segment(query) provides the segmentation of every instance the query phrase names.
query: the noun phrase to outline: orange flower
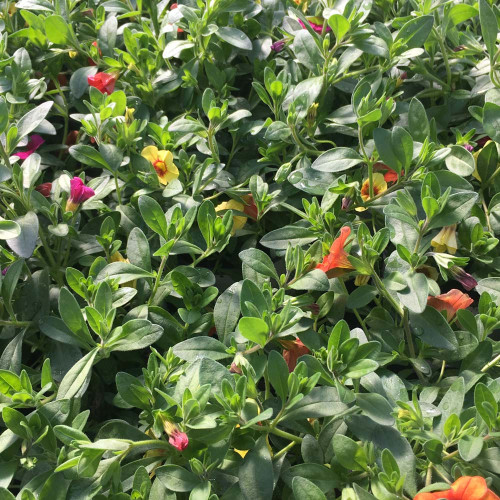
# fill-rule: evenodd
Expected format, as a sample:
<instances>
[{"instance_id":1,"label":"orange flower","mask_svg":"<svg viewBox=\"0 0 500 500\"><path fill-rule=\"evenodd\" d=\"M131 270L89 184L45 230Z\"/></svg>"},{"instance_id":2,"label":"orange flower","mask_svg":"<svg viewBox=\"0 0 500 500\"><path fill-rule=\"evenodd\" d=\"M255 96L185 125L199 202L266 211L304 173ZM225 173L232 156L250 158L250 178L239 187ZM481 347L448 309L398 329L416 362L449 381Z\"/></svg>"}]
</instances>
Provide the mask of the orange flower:
<instances>
[{"instance_id":1,"label":"orange flower","mask_svg":"<svg viewBox=\"0 0 500 500\"><path fill-rule=\"evenodd\" d=\"M393 183L398 181L399 177L397 172L381 162L378 162L374 164L374 171L377 172L382 172L384 175L384 179L389 185L389 183ZM400 175L404 175L404 171L402 171Z\"/></svg>"},{"instance_id":2,"label":"orange flower","mask_svg":"<svg viewBox=\"0 0 500 500\"><path fill-rule=\"evenodd\" d=\"M298 358L303 355L307 354L311 351L302 343L301 339L297 339L293 341L281 341L281 343L285 348L283 352L283 356L288 366L290 373L294 370L296 366Z\"/></svg>"},{"instance_id":3,"label":"orange flower","mask_svg":"<svg viewBox=\"0 0 500 500\"><path fill-rule=\"evenodd\" d=\"M451 489L443 491L428 493L420 493L415 496L413 500L436 500L440 499L455 500L500 500L500 498L492 491L488 488L484 477L474 476L475 477L465 476L460 478L451 485Z\"/></svg>"},{"instance_id":4,"label":"orange flower","mask_svg":"<svg viewBox=\"0 0 500 500\"><path fill-rule=\"evenodd\" d=\"M335 239L331 246L329 254L324 257L322 262L315 267L325 272L329 278L337 277L347 271L344 270L352 269L354 268L348 259L348 255L344 248L347 239L351 232L351 227L345 226L341 228L339 237Z\"/></svg>"},{"instance_id":5,"label":"orange flower","mask_svg":"<svg viewBox=\"0 0 500 500\"><path fill-rule=\"evenodd\" d=\"M379 173L375 173L373 176L373 185L374 197L386 191L387 189L387 183L383 175ZM364 202L370 200L369 179L365 179L361 188L361 196Z\"/></svg>"},{"instance_id":6,"label":"orange flower","mask_svg":"<svg viewBox=\"0 0 500 500\"><path fill-rule=\"evenodd\" d=\"M433 307L439 311L446 311L448 321L452 320L459 309L465 309L470 306L473 302L469 295L465 294L457 289L453 289L446 293L436 296L429 296L427 304L432 307Z\"/></svg>"}]
</instances>

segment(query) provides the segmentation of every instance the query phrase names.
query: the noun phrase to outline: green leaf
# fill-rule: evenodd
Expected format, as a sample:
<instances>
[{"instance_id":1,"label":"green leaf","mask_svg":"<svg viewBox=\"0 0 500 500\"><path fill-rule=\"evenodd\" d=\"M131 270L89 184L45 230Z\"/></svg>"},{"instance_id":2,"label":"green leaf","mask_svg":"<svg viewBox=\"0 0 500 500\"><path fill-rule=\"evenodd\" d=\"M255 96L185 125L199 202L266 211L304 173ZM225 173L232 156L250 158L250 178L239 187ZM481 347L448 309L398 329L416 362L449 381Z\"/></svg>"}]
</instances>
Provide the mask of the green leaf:
<instances>
[{"instance_id":1,"label":"green leaf","mask_svg":"<svg viewBox=\"0 0 500 500\"><path fill-rule=\"evenodd\" d=\"M455 350L459 347L455 334L446 320L441 313L432 307L428 307L421 313L416 313L409 311L410 323L415 335L419 337L422 341L434 347L449 350Z\"/></svg>"},{"instance_id":2,"label":"green leaf","mask_svg":"<svg viewBox=\"0 0 500 500\"><path fill-rule=\"evenodd\" d=\"M234 283L220 295L216 302L214 309L214 321L216 330L219 337L223 339L229 334L233 332L238 322L240 314L240 297L241 283Z\"/></svg>"},{"instance_id":3,"label":"green leaf","mask_svg":"<svg viewBox=\"0 0 500 500\"><path fill-rule=\"evenodd\" d=\"M386 398L376 393L361 393L356 395L356 400L358 405L363 411L367 415L374 421L382 425L394 425L394 418L392 414L393 410L392 406L389 403Z\"/></svg>"},{"instance_id":4,"label":"green leaf","mask_svg":"<svg viewBox=\"0 0 500 500\"><path fill-rule=\"evenodd\" d=\"M345 147L338 147L330 150L322 154L312 163L311 168L324 172L341 172L349 169L359 164L363 161L362 157L353 149Z\"/></svg>"},{"instance_id":5,"label":"green leaf","mask_svg":"<svg viewBox=\"0 0 500 500\"><path fill-rule=\"evenodd\" d=\"M279 278L273 263L270 257L265 253L255 248L250 248L243 251L239 253L239 258L247 265L252 269L260 274L272 278L279 282Z\"/></svg>"},{"instance_id":6,"label":"green leaf","mask_svg":"<svg viewBox=\"0 0 500 500\"><path fill-rule=\"evenodd\" d=\"M318 269L313 269L313 270L301 277L296 281L293 282L289 285L291 289L298 290L323 291L328 291L330 288L330 284L327 276L322 270Z\"/></svg>"},{"instance_id":7,"label":"green leaf","mask_svg":"<svg viewBox=\"0 0 500 500\"><path fill-rule=\"evenodd\" d=\"M321 464L309 463L295 465L285 470L282 474L283 481L291 488L295 478L304 478L310 481L324 493L326 493L340 487L338 476L333 470Z\"/></svg>"},{"instance_id":8,"label":"green leaf","mask_svg":"<svg viewBox=\"0 0 500 500\"><path fill-rule=\"evenodd\" d=\"M99 273L96 279L97 283L110 278L116 279L119 284L126 283L141 278L153 278L155 274L144 270L132 264L125 262L114 262L104 267Z\"/></svg>"},{"instance_id":9,"label":"green leaf","mask_svg":"<svg viewBox=\"0 0 500 500\"><path fill-rule=\"evenodd\" d=\"M498 153L497 148L495 142L492 141L481 149L477 157L477 170L480 178L484 181L481 183L486 184L496 169L498 164Z\"/></svg>"},{"instance_id":10,"label":"green leaf","mask_svg":"<svg viewBox=\"0 0 500 500\"><path fill-rule=\"evenodd\" d=\"M455 145L451 147L451 153L446 157L445 162L447 168L452 172L462 177L466 177L470 175L474 172L475 168L475 162L474 158L471 153L461 146Z\"/></svg>"},{"instance_id":11,"label":"green leaf","mask_svg":"<svg viewBox=\"0 0 500 500\"><path fill-rule=\"evenodd\" d=\"M108 170L112 170L99 151L92 147L84 144L76 144L78 145L71 146L69 150L70 155L74 158L79 162L94 168L103 168Z\"/></svg>"},{"instance_id":12,"label":"green leaf","mask_svg":"<svg viewBox=\"0 0 500 500\"><path fill-rule=\"evenodd\" d=\"M324 58L313 37L307 30L301 30L296 35L292 47L298 61L316 74L318 74L318 67L322 68L324 63Z\"/></svg>"},{"instance_id":13,"label":"green leaf","mask_svg":"<svg viewBox=\"0 0 500 500\"><path fill-rule=\"evenodd\" d=\"M266 345L268 338L269 332L269 328L267 324L264 320L260 318L248 317L244 317L240 319L238 324L238 328L242 336L251 341L258 344L262 347Z\"/></svg>"},{"instance_id":14,"label":"green leaf","mask_svg":"<svg viewBox=\"0 0 500 500\"><path fill-rule=\"evenodd\" d=\"M45 18L44 22L45 32L47 37L52 43L60 45L66 45L71 39L70 25L62 16L56 15L52 15Z\"/></svg>"},{"instance_id":15,"label":"green leaf","mask_svg":"<svg viewBox=\"0 0 500 500\"><path fill-rule=\"evenodd\" d=\"M87 326L79 305L72 293L65 287L63 287L60 292L58 305L59 309L59 314L66 325L83 343L92 345L94 343Z\"/></svg>"},{"instance_id":16,"label":"green leaf","mask_svg":"<svg viewBox=\"0 0 500 500\"><path fill-rule=\"evenodd\" d=\"M156 469L155 474L163 485L168 489L175 492L188 492L190 491L201 482L198 476L180 466L171 464L160 467Z\"/></svg>"},{"instance_id":17,"label":"green leaf","mask_svg":"<svg viewBox=\"0 0 500 500\"><path fill-rule=\"evenodd\" d=\"M420 47L425 43L432 29L434 21L434 17L431 15L424 16L413 19L404 24L398 33L395 39L395 42L400 41L404 43L408 49Z\"/></svg>"},{"instance_id":18,"label":"green leaf","mask_svg":"<svg viewBox=\"0 0 500 500\"><path fill-rule=\"evenodd\" d=\"M428 229L439 228L457 223L469 215L470 211L478 199L478 194L474 192L459 192L450 195L445 206L438 215L434 216L429 224Z\"/></svg>"},{"instance_id":19,"label":"green leaf","mask_svg":"<svg viewBox=\"0 0 500 500\"><path fill-rule=\"evenodd\" d=\"M463 4L456 4L450 9L449 16L454 26L455 26L478 15L478 10L471 5Z\"/></svg>"},{"instance_id":20,"label":"green leaf","mask_svg":"<svg viewBox=\"0 0 500 500\"><path fill-rule=\"evenodd\" d=\"M10 305L11 300L18 283L19 278L24 265L24 259L19 259L8 267L7 271L1 283L1 293L4 303Z\"/></svg>"},{"instance_id":21,"label":"green leaf","mask_svg":"<svg viewBox=\"0 0 500 500\"><path fill-rule=\"evenodd\" d=\"M500 106L495 103L491 102L486 102L483 109L483 127L486 133L496 142L500 142ZM496 24L494 16L491 20ZM481 0L484 2L486 0Z\"/></svg>"},{"instance_id":22,"label":"green leaf","mask_svg":"<svg viewBox=\"0 0 500 500\"><path fill-rule=\"evenodd\" d=\"M493 277L491 278L485 278L479 281L476 287L476 291L480 294L485 293L489 293L494 300L500 301L500 277Z\"/></svg>"},{"instance_id":23,"label":"green leaf","mask_svg":"<svg viewBox=\"0 0 500 500\"><path fill-rule=\"evenodd\" d=\"M149 346L158 340L163 334L163 328L159 325L152 324L149 320L143 319L132 319L124 324L124 325L113 330L111 337L105 345L115 351L128 351L142 349Z\"/></svg>"},{"instance_id":24,"label":"green leaf","mask_svg":"<svg viewBox=\"0 0 500 500\"><path fill-rule=\"evenodd\" d=\"M340 464L348 470L363 471L367 469L367 458L363 448L350 438L341 434L335 434L332 439L332 446L336 457Z\"/></svg>"},{"instance_id":25,"label":"green leaf","mask_svg":"<svg viewBox=\"0 0 500 500\"><path fill-rule=\"evenodd\" d=\"M415 97L411 99L408 114L408 124L411 135L415 141L422 142L428 137L429 137L430 131L429 121L424 107L422 103Z\"/></svg>"},{"instance_id":26,"label":"green leaf","mask_svg":"<svg viewBox=\"0 0 500 500\"><path fill-rule=\"evenodd\" d=\"M95 348L77 362L66 374L60 384L57 394L56 400L76 398L81 397L85 392L88 386L92 372L92 367L99 350Z\"/></svg>"},{"instance_id":27,"label":"green leaf","mask_svg":"<svg viewBox=\"0 0 500 500\"><path fill-rule=\"evenodd\" d=\"M238 29L233 27L223 26L217 30L216 34L219 38L236 47L248 51L252 50L252 42L245 33Z\"/></svg>"},{"instance_id":28,"label":"green leaf","mask_svg":"<svg viewBox=\"0 0 500 500\"><path fill-rule=\"evenodd\" d=\"M331 387L322 386L313 388L311 392L304 397L287 412L282 420L287 422L310 418L321 418L335 415L347 409L347 406L341 402L337 390Z\"/></svg>"},{"instance_id":29,"label":"green leaf","mask_svg":"<svg viewBox=\"0 0 500 500\"><path fill-rule=\"evenodd\" d=\"M309 480L303 477L295 476L292 480L292 487L295 500L326 500L326 497L323 493L319 487Z\"/></svg>"},{"instance_id":30,"label":"green leaf","mask_svg":"<svg viewBox=\"0 0 500 500\"><path fill-rule=\"evenodd\" d=\"M363 285L358 287L349 295L347 299L346 306L351 309L355 309L363 307L368 304L378 295L378 291L376 287L369 285Z\"/></svg>"},{"instance_id":31,"label":"green leaf","mask_svg":"<svg viewBox=\"0 0 500 500\"><path fill-rule=\"evenodd\" d=\"M435 425L433 429L439 436L442 432L445 424L449 416L453 414L458 415L461 413L463 407L465 395L465 385L463 377L460 377L455 380L446 393L437 407L441 412L440 416L436 417Z\"/></svg>"},{"instance_id":32,"label":"green leaf","mask_svg":"<svg viewBox=\"0 0 500 500\"><path fill-rule=\"evenodd\" d=\"M53 103L52 101L48 101L41 104L35 108L27 112L19 121L17 125L17 142L21 139L26 136L38 127L48 114L52 107Z\"/></svg>"},{"instance_id":33,"label":"green leaf","mask_svg":"<svg viewBox=\"0 0 500 500\"><path fill-rule=\"evenodd\" d=\"M476 436L464 435L458 443L458 447L459 453L462 459L467 462L470 462L479 456L483 448L484 441L482 436Z\"/></svg>"},{"instance_id":34,"label":"green leaf","mask_svg":"<svg viewBox=\"0 0 500 500\"><path fill-rule=\"evenodd\" d=\"M410 134L402 127L397 126L391 131L380 128L376 129L373 134L375 145L382 161L388 166L400 174L402 170L407 170L411 163L413 155L413 140Z\"/></svg>"},{"instance_id":35,"label":"green leaf","mask_svg":"<svg viewBox=\"0 0 500 500\"><path fill-rule=\"evenodd\" d=\"M11 239L15 238L19 236L21 232L21 227L17 222L8 220L0 220L0 239L6 240L7 239Z\"/></svg>"},{"instance_id":36,"label":"green leaf","mask_svg":"<svg viewBox=\"0 0 500 500\"><path fill-rule=\"evenodd\" d=\"M293 246L302 246L311 243L317 239L317 237L312 230L304 227L296 226L284 226L284 227L277 229L266 234L260 241L261 245L267 248L278 250L286 250L289 244Z\"/></svg>"},{"instance_id":37,"label":"green leaf","mask_svg":"<svg viewBox=\"0 0 500 500\"><path fill-rule=\"evenodd\" d=\"M207 357L214 360L224 359L233 356L226 352L226 347L222 342L210 337L193 337L195 338L188 339L175 345L173 349L174 354L185 361L193 361L199 357Z\"/></svg>"},{"instance_id":38,"label":"green leaf","mask_svg":"<svg viewBox=\"0 0 500 500\"><path fill-rule=\"evenodd\" d=\"M426 309L429 292L429 286L427 278L423 273L411 272L405 276L407 285L407 287L403 290L396 292L398 298L402 304L414 313L421 313Z\"/></svg>"},{"instance_id":39,"label":"green leaf","mask_svg":"<svg viewBox=\"0 0 500 500\"><path fill-rule=\"evenodd\" d=\"M269 450L265 436L261 436L257 441L252 449L247 453L239 470L238 475L240 488L245 498L255 500L269 500L273 497L274 481L273 466Z\"/></svg>"},{"instance_id":40,"label":"green leaf","mask_svg":"<svg viewBox=\"0 0 500 500\"><path fill-rule=\"evenodd\" d=\"M158 202L151 197L143 195L139 199L138 203L140 212L146 223L152 230L161 236L166 240L168 240L167 229L167 224L164 212Z\"/></svg>"},{"instance_id":41,"label":"green leaf","mask_svg":"<svg viewBox=\"0 0 500 500\"><path fill-rule=\"evenodd\" d=\"M72 95L77 99L83 96L89 87L88 81L88 77L95 75L98 70L96 66L91 66L87 67L82 67L77 69L72 73L69 84Z\"/></svg>"},{"instance_id":42,"label":"green leaf","mask_svg":"<svg viewBox=\"0 0 500 500\"><path fill-rule=\"evenodd\" d=\"M281 399L283 404L285 403L288 395L288 384L289 370L286 362L281 354L274 350L270 352L268 359L268 372L269 380L276 393Z\"/></svg>"},{"instance_id":43,"label":"green leaf","mask_svg":"<svg viewBox=\"0 0 500 500\"><path fill-rule=\"evenodd\" d=\"M7 245L19 256L25 258L31 257L35 248L38 237L39 223L36 213L31 211L25 215L17 218L15 222L20 226L21 230L20 234L16 237L6 240Z\"/></svg>"},{"instance_id":44,"label":"green leaf","mask_svg":"<svg viewBox=\"0 0 500 500\"><path fill-rule=\"evenodd\" d=\"M26 418L22 413L15 409L7 406L3 408L2 413L2 417L5 424L13 433L19 436L24 439L30 439L30 434L27 428L29 426L28 422Z\"/></svg>"},{"instance_id":45,"label":"green leaf","mask_svg":"<svg viewBox=\"0 0 500 500\"><path fill-rule=\"evenodd\" d=\"M492 61L496 53L496 42L498 34L498 24L496 14L490 6L487 0L479 0L479 16L482 34L490 60Z\"/></svg>"},{"instance_id":46,"label":"green leaf","mask_svg":"<svg viewBox=\"0 0 500 500\"><path fill-rule=\"evenodd\" d=\"M328 19L328 24L332 30L335 36L337 45L342 40L345 34L347 34L351 27L350 22L343 16L339 14L332 14Z\"/></svg>"}]
</instances>

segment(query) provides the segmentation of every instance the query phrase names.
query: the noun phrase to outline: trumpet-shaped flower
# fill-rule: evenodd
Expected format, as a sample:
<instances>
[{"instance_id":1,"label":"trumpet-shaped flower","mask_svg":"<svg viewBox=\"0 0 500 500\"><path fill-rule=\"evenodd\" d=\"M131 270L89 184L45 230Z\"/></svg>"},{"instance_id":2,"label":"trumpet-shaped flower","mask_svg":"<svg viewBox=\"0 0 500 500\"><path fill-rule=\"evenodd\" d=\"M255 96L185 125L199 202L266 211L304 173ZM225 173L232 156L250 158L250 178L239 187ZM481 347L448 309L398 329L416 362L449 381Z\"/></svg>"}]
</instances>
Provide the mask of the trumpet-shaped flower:
<instances>
[{"instance_id":1,"label":"trumpet-shaped flower","mask_svg":"<svg viewBox=\"0 0 500 500\"><path fill-rule=\"evenodd\" d=\"M176 424L165 419L164 418L163 423L164 429L169 438L169 443L178 450L182 451L188 446L189 442L188 437L186 433L180 431Z\"/></svg>"},{"instance_id":2,"label":"trumpet-shaped flower","mask_svg":"<svg viewBox=\"0 0 500 500\"><path fill-rule=\"evenodd\" d=\"M348 255L344 248L347 239L351 232L351 228L345 225L341 230L339 237L335 239L330 248L329 254L324 257L322 262L315 267L325 272L329 278L339 276L349 270L354 268L348 259Z\"/></svg>"},{"instance_id":3,"label":"trumpet-shaped flower","mask_svg":"<svg viewBox=\"0 0 500 500\"><path fill-rule=\"evenodd\" d=\"M452 320L459 309L465 309L473 303L473 298L457 289L453 289L446 293L436 296L429 296L428 299L427 304L439 311L446 311L448 321Z\"/></svg>"},{"instance_id":4,"label":"trumpet-shaped flower","mask_svg":"<svg viewBox=\"0 0 500 500\"><path fill-rule=\"evenodd\" d=\"M500 500L500 498L491 490L487 487L487 483L483 477L475 476L464 476L455 481L448 490L424 493L420 493L415 496L413 500L437 500L441 499L452 500Z\"/></svg>"},{"instance_id":5,"label":"trumpet-shaped flower","mask_svg":"<svg viewBox=\"0 0 500 500\"><path fill-rule=\"evenodd\" d=\"M111 94L114 90L115 85L118 78L118 74L114 74L99 72L94 75L88 76L87 80L89 85L98 89L102 93Z\"/></svg>"},{"instance_id":6,"label":"trumpet-shaped flower","mask_svg":"<svg viewBox=\"0 0 500 500\"><path fill-rule=\"evenodd\" d=\"M151 163L157 174L160 184L166 185L173 180L179 178L179 170L173 162L173 156L171 152L166 150L160 150L155 146L147 146L142 150L141 155Z\"/></svg>"},{"instance_id":7,"label":"trumpet-shaped flower","mask_svg":"<svg viewBox=\"0 0 500 500\"><path fill-rule=\"evenodd\" d=\"M66 204L66 211L75 212L78 208L80 204L86 201L90 198L96 194L93 189L87 186L85 186L83 180L79 177L74 177L70 182L71 187L70 192L70 196Z\"/></svg>"},{"instance_id":8,"label":"trumpet-shaped flower","mask_svg":"<svg viewBox=\"0 0 500 500\"><path fill-rule=\"evenodd\" d=\"M241 212L245 212L245 205L235 200L228 200L230 201L223 202L219 204L215 207L215 212L220 212L230 210ZM233 226L231 232L233 236L236 232L244 227L247 221L247 217L242 216L238 215L233 215Z\"/></svg>"},{"instance_id":9,"label":"trumpet-shaped flower","mask_svg":"<svg viewBox=\"0 0 500 500\"><path fill-rule=\"evenodd\" d=\"M289 372L292 372L296 368L298 358L303 355L307 354L311 351L302 343L301 339L297 339L293 341L281 341L281 343L285 348L283 351L283 357L288 365Z\"/></svg>"},{"instance_id":10,"label":"trumpet-shaped flower","mask_svg":"<svg viewBox=\"0 0 500 500\"><path fill-rule=\"evenodd\" d=\"M30 156L40 147L42 146L45 141L40 135L34 134L30 138L25 151L15 153L15 157L16 156L23 160L27 159Z\"/></svg>"},{"instance_id":11,"label":"trumpet-shaped flower","mask_svg":"<svg viewBox=\"0 0 500 500\"><path fill-rule=\"evenodd\" d=\"M451 254L455 254L457 250L456 225L450 225L442 228L431 241L431 245L436 249L436 251L441 253L446 251Z\"/></svg>"},{"instance_id":12,"label":"trumpet-shaped flower","mask_svg":"<svg viewBox=\"0 0 500 500\"><path fill-rule=\"evenodd\" d=\"M384 177L381 173L374 173L373 176L373 187L374 197L386 191L387 189L387 183ZM369 178L365 179L361 188L361 197L365 202L370 200Z\"/></svg>"},{"instance_id":13,"label":"trumpet-shaped flower","mask_svg":"<svg viewBox=\"0 0 500 500\"><path fill-rule=\"evenodd\" d=\"M50 198L51 194L52 187L52 183L51 182L47 182L39 185L35 187L35 190L42 194L45 198Z\"/></svg>"}]
</instances>

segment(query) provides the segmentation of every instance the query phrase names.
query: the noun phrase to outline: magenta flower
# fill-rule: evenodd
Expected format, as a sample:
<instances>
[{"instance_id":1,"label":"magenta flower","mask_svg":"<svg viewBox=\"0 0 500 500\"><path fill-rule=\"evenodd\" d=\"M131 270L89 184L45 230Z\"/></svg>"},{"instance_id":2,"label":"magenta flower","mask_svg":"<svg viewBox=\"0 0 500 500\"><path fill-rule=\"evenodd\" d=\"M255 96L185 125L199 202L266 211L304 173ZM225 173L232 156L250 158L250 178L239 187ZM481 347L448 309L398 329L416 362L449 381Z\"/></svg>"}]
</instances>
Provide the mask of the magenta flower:
<instances>
[{"instance_id":1,"label":"magenta flower","mask_svg":"<svg viewBox=\"0 0 500 500\"><path fill-rule=\"evenodd\" d=\"M176 429L170 434L169 439L169 443L178 450L182 451L187 447L189 443L188 436L183 432L177 429Z\"/></svg>"},{"instance_id":2,"label":"magenta flower","mask_svg":"<svg viewBox=\"0 0 500 500\"><path fill-rule=\"evenodd\" d=\"M470 144L467 143L462 146L468 151L471 152L474 150L474 147Z\"/></svg>"},{"instance_id":3,"label":"magenta flower","mask_svg":"<svg viewBox=\"0 0 500 500\"><path fill-rule=\"evenodd\" d=\"M461 283L464 289L468 291L472 290L477 284L477 282L473 276L468 273L463 269L455 265L450 268L450 273L455 280Z\"/></svg>"},{"instance_id":4,"label":"magenta flower","mask_svg":"<svg viewBox=\"0 0 500 500\"><path fill-rule=\"evenodd\" d=\"M24 151L15 153L15 156L17 156L21 159L24 160L36 151L45 141L40 135L34 135L31 136L27 145L27 149Z\"/></svg>"},{"instance_id":5,"label":"magenta flower","mask_svg":"<svg viewBox=\"0 0 500 500\"><path fill-rule=\"evenodd\" d=\"M277 53L281 52L285 46L286 40L281 40L277 41L271 45L271 50Z\"/></svg>"},{"instance_id":6,"label":"magenta flower","mask_svg":"<svg viewBox=\"0 0 500 500\"><path fill-rule=\"evenodd\" d=\"M321 34L323 30L323 25L315 23L315 22L308 20L309 23L312 29L316 32ZM305 29L306 27L302 20L299 19L298 21L301 26ZM331 29L329 26L327 26L325 31L327 32L332 30Z\"/></svg>"},{"instance_id":7,"label":"magenta flower","mask_svg":"<svg viewBox=\"0 0 500 500\"><path fill-rule=\"evenodd\" d=\"M3 268L1 273L3 277L4 276L5 276L9 268L9 266L5 267L4 270Z\"/></svg>"},{"instance_id":8,"label":"magenta flower","mask_svg":"<svg viewBox=\"0 0 500 500\"><path fill-rule=\"evenodd\" d=\"M95 195L95 193L93 189L85 185L81 178L75 176L70 182L71 186L70 195L66 205L66 211L75 212L79 205Z\"/></svg>"}]
</instances>

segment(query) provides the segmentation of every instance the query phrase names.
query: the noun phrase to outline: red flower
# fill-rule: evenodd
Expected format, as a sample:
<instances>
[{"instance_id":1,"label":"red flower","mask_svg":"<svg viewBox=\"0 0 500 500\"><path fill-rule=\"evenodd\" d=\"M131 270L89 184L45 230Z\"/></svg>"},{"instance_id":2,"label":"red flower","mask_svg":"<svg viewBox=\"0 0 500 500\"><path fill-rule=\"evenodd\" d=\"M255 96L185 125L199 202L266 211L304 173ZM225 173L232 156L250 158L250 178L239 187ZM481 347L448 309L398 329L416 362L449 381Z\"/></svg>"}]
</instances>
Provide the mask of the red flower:
<instances>
[{"instance_id":1,"label":"red flower","mask_svg":"<svg viewBox=\"0 0 500 500\"><path fill-rule=\"evenodd\" d=\"M301 339L297 339L293 341L281 341L281 344L286 348L283 352L283 356L288 366L289 372L292 372L296 368L298 358L303 355L307 354L311 351L302 343Z\"/></svg>"},{"instance_id":2,"label":"red flower","mask_svg":"<svg viewBox=\"0 0 500 500\"><path fill-rule=\"evenodd\" d=\"M88 84L93 87L97 88L101 93L105 93L110 94L114 91L115 84L118 78L118 74L112 74L100 72L88 77Z\"/></svg>"},{"instance_id":3,"label":"red flower","mask_svg":"<svg viewBox=\"0 0 500 500\"><path fill-rule=\"evenodd\" d=\"M321 34L323 30L323 25L315 22L311 20L308 20L309 23L312 29L316 32ZM306 27L303 21L299 19L298 21L301 26L305 29ZM325 30L326 32L331 31L331 29L328 25ZM318 18L312 18L315 20L321 20Z\"/></svg>"},{"instance_id":4,"label":"red flower","mask_svg":"<svg viewBox=\"0 0 500 500\"><path fill-rule=\"evenodd\" d=\"M102 52L98 45L97 41L92 42L92 46L96 47L98 50L99 56L103 57L102 56ZM92 58L88 57L87 61L90 66L96 66L96 63Z\"/></svg>"},{"instance_id":5,"label":"red flower","mask_svg":"<svg viewBox=\"0 0 500 500\"><path fill-rule=\"evenodd\" d=\"M81 178L75 177L70 181L71 187L70 196L67 202L66 207L66 211L76 211L79 205L95 195L95 193L93 189L85 185Z\"/></svg>"},{"instance_id":6,"label":"red flower","mask_svg":"<svg viewBox=\"0 0 500 500\"><path fill-rule=\"evenodd\" d=\"M453 289L446 293L436 296L429 296L428 299L427 304L439 311L446 311L448 321L452 320L459 309L465 309L471 305L474 301L466 294L457 289Z\"/></svg>"},{"instance_id":7,"label":"red flower","mask_svg":"<svg viewBox=\"0 0 500 500\"><path fill-rule=\"evenodd\" d=\"M45 198L50 198L51 195L52 183L48 182L39 185L35 187L35 190L42 194Z\"/></svg>"},{"instance_id":8,"label":"red flower","mask_svg":"<svg viewBox=\"0 0 500 500\"><path fill-rule=\"evenodd\" d=\"M76 144L79 132L78 130L73 130L68 133L65 143L68 148Z\"/></svg>"},{"instance_id":9,"label":"red flower","mask_svg":"<svg viewBox=\"0 0 500 500\"><path fill-rule=\"evenodd\" d=\"M378 162L374 164L374 171L380 171L385 172L384 175L384 179L389 185L389 183L393 183L398 181L398 176L397 172L381 162ZM400 175L404 175L404 171L402 171Z\"/></svg>"},{"instance_id":10,"label":"red flower","mask_svg":"<svg viewBox=\"0 0 500 500\"><path fill-rule=\"evenodd\" d=\"M178 450L182 451L188 446L189 442L188 437L185 433L180 431L180 430L175 429L169 436L169 443Z\"/></svg>"},{"instance_id":11,"label":"red flower","mask_svg":"<svg viewBox=\"0 0 500 500\"><path fill-rule=\"evenodd\" d=\"M258 216L258 209L256 205L252 195L250 194L248 195L242 197L242 198L245 203L244 212L247 215L251 218L255 220L257 220Z\"/></svg>"},{"instance_id":12,"label":"red flower","mask_svg":"<svg viewBox=\"0 0 500 500\"><path fill-rule=\"evenodd\" d=\"M173 10L178 8L178 4L177 3L173 3L170 7L170 10ZM178 28L177 31L179 33L183 33L184 31L180 28Z\"/></svg>"},{"instance_id":13,"label":"red flower","mask_svg":"<svg viewBox=\"0 0 500 500\"><path fill-rule=\"evenodd\" d=\"M40 135L35 135L31 136L27 145L27 149L23 152L19 152L15 153L15 156L17 156L21 159L24 160L33 154L45 141Z\"/></svg>"},{"instance_id":14,"label":"red flower","mask_svg":"<svg viewBox=\"0 0 500 500\"><path fill-rule=\"evenodd\" d=\"M351 232L351 227L345 226L341 228L340 236L332 243L329 254L324 257L322 262L315 267L323 271L331 278L338 276L344 273L346 269L352 269L354 268L348 259L348 255L344 248L347 239Z\"/></svg>"},{"instance_id":15,"label":"red flower","mask_svg":"<svg viewBox=\"0 0 500 500\"><path fill-rule=\"evenodd\" d=\"M413 500L437 500L441 499L454 500L500 500L500 498L492 491L488 488L484 477L474 476L475 477L465 476L460 478L452 484L450 490L431 492L433 493L420 493L415 496Z\"/></svg>"}]
</instances>

